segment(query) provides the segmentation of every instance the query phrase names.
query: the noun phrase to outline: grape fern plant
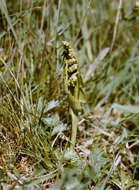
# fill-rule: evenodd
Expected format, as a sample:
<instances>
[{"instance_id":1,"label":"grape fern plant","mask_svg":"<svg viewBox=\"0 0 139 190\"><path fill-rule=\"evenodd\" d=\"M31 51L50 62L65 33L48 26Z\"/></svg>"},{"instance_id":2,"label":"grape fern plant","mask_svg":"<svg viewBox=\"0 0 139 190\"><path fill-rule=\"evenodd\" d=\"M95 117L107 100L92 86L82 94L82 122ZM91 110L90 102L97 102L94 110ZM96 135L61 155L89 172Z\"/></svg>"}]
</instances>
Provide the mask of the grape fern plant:
<instances>
[{"instance_id":1,"label":"grape fern plant","mask_svg":"<svg viewBox=\"0 0 139 190\"><path fill-rule=\"evenodd\" d=\"M67 94L70 107L70 112L72 120L72 127L71 144L71 148L74 148L76 142L76 138L78 122L78 113L82 111L81 102L84 102L82 87L82 82L80 72L79 62L78 61L69 43L65 41L63 41L63 48L64 46L63 57L64 75L64 87L66 94Z\"/></svg>"}]
</instances>

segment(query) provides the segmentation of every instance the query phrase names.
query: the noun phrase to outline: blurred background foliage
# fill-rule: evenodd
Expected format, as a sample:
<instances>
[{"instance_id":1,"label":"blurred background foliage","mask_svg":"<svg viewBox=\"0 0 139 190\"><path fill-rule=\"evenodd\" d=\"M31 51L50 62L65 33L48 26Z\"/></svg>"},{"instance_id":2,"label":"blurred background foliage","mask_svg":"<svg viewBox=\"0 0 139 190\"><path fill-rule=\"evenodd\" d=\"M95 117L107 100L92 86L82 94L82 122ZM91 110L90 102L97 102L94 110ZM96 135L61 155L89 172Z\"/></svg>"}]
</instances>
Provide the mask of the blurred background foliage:
<instances>
[{"instance_id":1,"label":"blurred background foliage","mask_svg":"<svg viewBox=\"0 0 139 190\"><path fill-rule=\"evenodd\" d=\"M96 190L105 189L124 190L133 189L139 189L139 71L139 7L137 0L123 0L114 45L111 50L115 24L119 3L121 1L99 0L29 0L23 0L13 1L0 0L0 189L52 189L57 190L92 189ZM61 41L64 40L70 42L78 58L84 85L84 90L88 104L90 109L89 113L81 114L77 139L77 143L74 153L68 149L69 145L71 130L71 123L68 108L68 103L63 88L62 46Z\"/></svg>"}]
</instances>

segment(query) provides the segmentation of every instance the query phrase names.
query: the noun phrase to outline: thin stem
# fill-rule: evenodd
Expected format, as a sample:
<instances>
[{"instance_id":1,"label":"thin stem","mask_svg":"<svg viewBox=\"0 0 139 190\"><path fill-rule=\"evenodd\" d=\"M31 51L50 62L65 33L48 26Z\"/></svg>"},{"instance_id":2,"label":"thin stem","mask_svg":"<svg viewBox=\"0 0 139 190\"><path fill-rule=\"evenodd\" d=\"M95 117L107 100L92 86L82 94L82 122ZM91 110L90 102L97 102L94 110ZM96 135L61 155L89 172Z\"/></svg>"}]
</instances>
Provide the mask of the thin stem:
<instances>
[{"instance_id":1,"label":"thin stem","mask_svg":"<svg viewBox=\"0 0 139 190\"><path fill-rule=\"evenodd\" d=\"M116 17L114 29L112 43L110 49L110 51L112 51L116 38L117 31L118 27L119 20L120 18L120 14L122 6L123 0L119 0L119 4Z\"/></svg>"},{"instance_id":2,"label":"thin stem","mask_svg":"<svg viewBox=\"0 0 139 190\"><path fill-rule=\"evenodd\" d=\"M78 125L78 116L73 112L72 108L70 108L70 112L72 120L72 131L71 142L71 146L70 146L72 150L75 146L76 142L77 129Z\"/></svg>"}]
</instances>

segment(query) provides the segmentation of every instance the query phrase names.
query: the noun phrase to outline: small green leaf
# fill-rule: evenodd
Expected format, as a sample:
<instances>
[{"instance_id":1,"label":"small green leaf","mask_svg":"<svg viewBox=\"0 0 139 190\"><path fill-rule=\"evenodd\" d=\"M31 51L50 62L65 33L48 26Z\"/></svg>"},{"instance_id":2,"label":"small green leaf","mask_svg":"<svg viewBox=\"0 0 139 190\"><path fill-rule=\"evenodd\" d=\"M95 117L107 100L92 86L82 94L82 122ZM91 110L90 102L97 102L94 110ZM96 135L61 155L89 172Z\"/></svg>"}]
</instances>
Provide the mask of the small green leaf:
<instances>
[{"instance_id":1,"label":"small green leaf","mask_svg":"<svg viewBox=\"0 0 139 190\"><path fill-rule=\"evenodd\" d=\"M44 113L45 113L59 106L59 101L57 100L53 100L49 102L48 101L48 105L47 103L45 110L44 108Z\"/></svg>"},{"instance_id":2,"label":"small green leaf","mask_svg":"<svg viewBox=\"0 0 139 190\"><path fill-rule=\"evenodd\" d=\"M75 153L77 152L72 149L68 149L65 153L64 155L64 159L71 162L71 164L78 166L81 164L81 161L77 153Z\"/></svg>"},{"instance_id":3,"label":"small green leaf","mask_svg":"<svg viewBox=\"0 0 139 190\"><path fill-rule=\"evenodd\" d=\"M53 136L60 132L66 131L67 129L67 124L60 123L56 126L55 126L53 130L51 135Z\"/></svg>"}]
</instances>

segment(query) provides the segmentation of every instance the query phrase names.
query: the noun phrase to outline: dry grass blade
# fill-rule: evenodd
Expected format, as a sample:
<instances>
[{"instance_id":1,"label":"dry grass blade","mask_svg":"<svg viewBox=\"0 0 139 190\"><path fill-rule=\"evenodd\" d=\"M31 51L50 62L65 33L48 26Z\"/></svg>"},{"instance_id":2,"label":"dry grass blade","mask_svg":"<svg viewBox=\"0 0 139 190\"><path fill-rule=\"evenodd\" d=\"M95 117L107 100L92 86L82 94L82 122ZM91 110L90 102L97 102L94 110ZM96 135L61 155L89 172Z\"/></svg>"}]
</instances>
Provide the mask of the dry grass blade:
<instances>
[{"instance_id":1,"label":"dry grass blade","mask_svg":"<svg viewBox=\"0 0 139 190\"><path fill-rule=\"evenodd\" d=\"M116 37L118 26L119 21L120 17L121 10L122 8L123 0L119 0L119 6L118 6L116 18L114 28L112 41L110 49L110 51L112 51L116 38Z\"/></svg>"}]
</instances>

